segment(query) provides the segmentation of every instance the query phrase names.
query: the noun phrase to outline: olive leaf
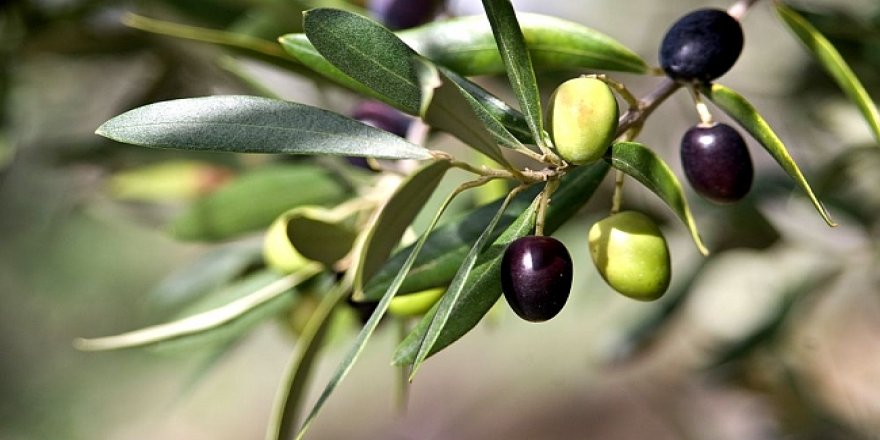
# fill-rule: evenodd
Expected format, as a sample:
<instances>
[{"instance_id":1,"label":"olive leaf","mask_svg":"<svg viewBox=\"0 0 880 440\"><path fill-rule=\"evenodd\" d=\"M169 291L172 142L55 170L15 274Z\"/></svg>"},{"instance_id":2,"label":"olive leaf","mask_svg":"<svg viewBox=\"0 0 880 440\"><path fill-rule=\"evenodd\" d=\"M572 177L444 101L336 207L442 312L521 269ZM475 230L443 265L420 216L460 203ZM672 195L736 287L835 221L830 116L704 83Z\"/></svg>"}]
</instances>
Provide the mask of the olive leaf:
<instances>
[{"instance_id":1,"label":"olive leaf","mask_svg":"<svg viewBox=\"0 0 880 440\"><path fill-rule=\"evenodd\" d=\"M819 213L829 226L836 226L826 209L818 199L808 182L783 143L753 105L742 96L731 89L719 84L703 87L702 93L706 96L750 133L779 164L786 173L804 190Z\"/></svg>"},{"instance_id":2,"label":"olive leaf","mask_svg":"<svg viewBox=\"0 0 880 440\"><path fill-rule=\"evenodd\" d=\"M434 161L417 171L401 184L377 214L363 233L364 237L360 254L356 256L359 262L355 265L354 288L354 297L358 299L363 297L363 286L381 267L398 245L406 230L435 190L451 165L449 161Z\"/></svg>"},{"instance_id":3,"label":"olive leaf","mask_svg":"<svg viewBox=\"0 0 880 440\"><path fill-rule=\"evenodd\" d=\"M422 364L435 345L441 333L446 327L455 307L460 305L460 300L466 284L474 270L478 258L484 249L504 212L515 194L513 191L504 200L494 216L472 247L459 267L448 288L437 305L436 309L420 343L419 349L413 362L410 380L412 380ZM529 210L536 212L539 199L536 198ZM524 225L533 227L534 223ZM397 286L402 282L402 278Z\"/></svg>"},{"instance_id":4,"label":"olive leaf","mask_svg":"<svg viewBox=\"0 0 880 440\"><path fill-rule=\"evenodd\" d=\"M207 196L192 203L170 226L175 237L185 240L221 240L269 226L274 219L289 209L298 206L331 204L342 200L347 194L342 185L323 169L315 165L298 164L294 165L273 165L253 170L228 183ZM291 188L309 188L309 191L291 191ZM261 195L255 198L254 194Z\"/></svg>"},{"instance_id":5,"label":"olive leaf","mask_svg":"<svg viewBox=\"0 0 880 440\"><path fill-rule=\"evenodd\" d=\"M291 246L304 257L310 260L317 261L329 267L347 255L352 248L357 236L354 225L346 224L345 219L340 218L331 211L314 207L302 206L285 213L286 223L286 236Z\"/></svg>"},{"instance_id":6,"label":"olive leaf","mask_svg":"<svg viewBox=\"0 0 880 440\"><path fill-rule=\"evenodd\" d=\"M475 209L461 218L444 223L432 232L400 289L400 293L410 293L448 285L473 243L486 228L501 204L503 199ZM399 271L404 261L411 251L413 244L396 252L369 281L365 287L365 298L369 300L378 300ZM537 186L519 194L510 204L500 220L492 239L496 239L503 229L507 228L530 203L539 192Z\"/></svg>"},{"instance_id":7,"label":"olive leaf","mask_svg":"<svg viewBox=\"0 0 880 440\"><path fill-rule=\"evenodd\" d=\"M324 296L316 309L311 315L304 329L297 342L296 349L283 374L281 384L275 397L265 438L269 440L288 440L294 436L298 424L297 417L305 395L312 369L328 332L333 315L337 308L349 295L351 286L349 276L338 283Z\"/></svg>"},{"instance_id":8,"label":"olive leaf","mask_svg":"<svg viewBox=\"0 0 880 440\"><path fill-rule=\"evenodd\" d=\"M399 289L430 234L444 212L454 198L470 186L462 185L448 196L437 211L428 227L415 244L397 275L383 295L367 322L362 328L354 343L340 363L306 418L296 435L296 439L303 438L311 423L317 416L326 401L336 388L347 375L362 352Z\"/></svg>"},{"instance_id":9,"label":"olive leaf","mask_svg":"<svg viewBox=\"0 0 880 440\"><path fill-rule=\"evenodd\" d=\"M477 84L442 66L440 69L446 77L453 81L482 106L489 115L503 126L521 142L531 144L535 143L525 118L522 113L514 109L501 99L487 91ZM497 137L499 143L506 146L512 146L505 136ZM492 124L487 124L491 131Z\"/></svg>"},{"instance_id":10,"label":"olive leaf","mask_svg":"<svg viewBox=\"0 0 880 440\"><path fill-rule=\"evenodd\" d=\"M423 90L422 96L423 100L421 115L426 121L431 121L433 126L457 135L465 144L508 168L512 167L506 160L496 142L496 138L505 139L509 146L514 147L518 146L523 148L519 141L503 127L501 123L491 117L482 106L430 62L420 57L412 58Z\"/></svg>"},{"instance_id":11,"label":"olive leaf","mask_svg":"<svg viewBox=\"0 0 880 440\"><path fill-rule=\"evenodd\" d=\"M330 80L342 86L365 96L380 100L401 110L401 104L354 79L335 66L320 54L304 33L282 35L279 39L282 47L288 54L313 71Z\"/></svg>"},{"instance_id":12,"label":"olive leaf","mask_svg":"<svg viewBox=\"0 0 880 440\"><path fill-rule=\"evenodd\" d=\"M524 37L510 0L483 0L482 2L496 42L498 50L505 66L508 78L533 137L539 145L550 146L549 140L544 132L540 93L531 60Z\"/></svg>"},{"instance_id":13,"label":"olive leaf","mask_svg":"<svg viewBox=\"0 0 880 440\"><path fill-rule=\"evenodd\" d=\"M803 17L780 0L775 3L777 13L786 25L831 76L852 102L856 104L870 127L876 140L880 143L880 112L861 82L831 42Z\"/></svg>"},{"instance_id":14,"label":"olive leaf","mask_svg":"<svg viewBox=\"0 0 880 440\"><path fill-rule=\"evenodd\" d=\"M312 154L358 156L393 159L426 159L431 157L427 150L392 134L329 111L301 104L253 96L214 96L209 97L171 100L143 106L114 117L96 130L96 134L121 142L145 147L208 151L255 153Z\"/></svg>"},{"instance_id":15,"label":"olive leaf","mask_svg":"<svg viewBox=\"0 0 880 440\"><path fill-rule=\"evenodd\" d=\"M310 264L297 272L286 276L274 275L275 278L261 279L261 286L248 295L226 304L176 321L149 327L117 335L98 338L79 338L74 341L75 348L84 351L105 351L150 346L200 336L210 331L215 331L242 319L265 304L285 294L298 285L322 271L319 264Z\"/></svg>"},{"instance_id":16,"label":"olive leaf","mask_svg":"<svg viewBox=\"0 0 880 440\"><path fill-rule=\"evenodd\" d=\"M317 51L341 71L387 98L397 107L410 114L418 114L420 109L421 95L417 74L410 58L416 53L390 31L372 20L356 14L334 9L318 8L304 13L304 29L306 35Z\"/></svg>"},{"instance_id":17,"label":"olive leaf","mask_svg":"<svg viewBox=\"0 0 880 440\"><path fill-rule=\"evenodd\" d=\"M286 51L305 65L316 72L344 87L367 96L384 102L412 115L419 115L420 103L405 103L365 85L341 70L321 55L304 34L288 34L278 38ZM441 69L445 75L465 91L484 108L486 112L503 125L520 141L528 143L533 142L529 128L523 115L500 99L473 82L449 70ZM507 144L506 138L499 138L498 143ZM407 75L404 71L398 75ZM418 87L417 81L412 86ZM428 120L429 125L435 122ZM355 35L353 39L358 40Z\"/></svg>"},{"instance_id":18,"label":"olive leaf","mask_svg":"<svg viewBox=\"0 0 880 440\"><path fill-rule=\"evenodd\" d=\"M465 287L460 296L457 307L452 310L448 323L438 337L428 356L435 354L456 341L476 326L501 296L500 270L503 253L509 243L532 232L535 221L537 197L532 204L522 212L512 224L478 257L476 265L465 283ZM554 193L552 202L548 210L545 225L545 233L550 234L570 218L587 203L607 174L609 167L605 162L601 161L591 165L578 167L566 174L562 179L559 189ZM413 363L420 348L421 343L439 305L438 302L425 316L397 348L393 357L394 366L409 365ZM457 270L458 264L451 268L447 279L451 280Z\"/></svg>"},{"instance_id":19,"label":"olive leaf","mask_svg":"<svg viewBox=\"0 0 880 440\"><path fill-rule=\"evenodd\" d=\"M582 69L594 69L644 73L648 71L648 65L633 51L609 36L577 23L546 15L527 13L516 13L534 67L538 70L559 71ZM485 16L469 16L440 21L397 33L408 45L427 58L462 75L493 75L505 73L505 65L497 49L490 25Z\"/></svg>"},{"instance_id":20,"label":"olive leaf","mask_svg":"<svg viewBox=\"0 0 880 440\"><path fill-rule=\"evenodd\" d=\"M613 167L633 177L661 198L688 228L695 244L701 253L705 255L709 253L700 236L680 182L666 163L650 149L641 144L633 142L621 142L612 145L606 158Z\"/></svg>"},{"instance_id":21,"label":"olive leaf","mask_svg":"<svg viewBox=\"0 0 880 440\"><path fill-rule=\"evenodd\" d=\"M165 308L178 308L195 300L202 296L227 284L240 275L250 266L261 261L262 242L249 240L244 242L234 242L212 248L191 263L180 267L160 281L147 295L149 301Z\"/></svg>"}]
</instances>

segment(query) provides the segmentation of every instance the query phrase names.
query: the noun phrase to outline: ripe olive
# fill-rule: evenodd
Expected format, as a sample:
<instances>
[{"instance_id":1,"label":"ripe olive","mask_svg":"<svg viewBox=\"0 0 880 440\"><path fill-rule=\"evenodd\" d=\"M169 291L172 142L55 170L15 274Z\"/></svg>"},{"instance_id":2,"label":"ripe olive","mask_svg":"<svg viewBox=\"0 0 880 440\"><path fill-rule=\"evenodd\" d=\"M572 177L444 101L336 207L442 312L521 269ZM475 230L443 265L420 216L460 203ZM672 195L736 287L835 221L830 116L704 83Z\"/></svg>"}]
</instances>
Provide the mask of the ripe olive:
<instances>
[{"instance_id":1,"label":"ripe olive","mask_svg":"<svg viewBox=\"0 0 880 440\"><path fill-rule=\"evenodd\" d=\"M617 129L619 113L618 104L612 91L608 85L596 78L580 77L563 82L551 96L547 112L548 118L547 126L559 155L568 162L579 165L590 163L601 158L614 138Z\"/></svg>"},{"instance_id":2,"label":"ripe olive","mask_svg":"<svg viewBox=\"0 0 880 440\"><path fill-rule=\"evenodd\" d=\"M263 247L263 254L264 260L267 266L278 271L286 273L291 273L301 268L308 263L308 259L303 256L294 248L289 239L287 233L288 216L282 215L275 220L269 228L264 238Z\"/></svg>"},{"instance_id":3,"label":"ripe olive","mask_svg":"<svg viewBox=\"0 0 880 440\"><path fill-rule=\"evenodd\" d=\"M406 137L412 119L390 106L378 101L363 101L354 108L351 113L352 118L402 137Z\"/></svg>"},{"instance_id":4,"label":"ripe olive","mask_svg":"<svg viewBox=\"0 0 880 440\"><path fill-rule=\"evenodd\" d=\"M551 237L537 236L526 236L516 240L509 245L502 258L501 275L502 290L509 305L520 317L526 320L536 322L548 320L558 314L567 301L571 287L573 271L572 260L565 246L559 241Z\"/></svg>"},{"instance_id":5,"label":"ripe olive","mask_svg":"<svg viewBox=\"0 0 880 440\"><path fill-rule=\"evenodd\" d=\"M351 117L366 124L389 132L401 137L406 137L412 121L412 119L390 106L378 101L363 101L354 108L351 113ZM367 170L374 171L365 157L347 157L346 160L353 166Z\"/></svg>"},{"instance_id":6,"label":"ripe olive","mask_svg":"<svg viewBox=\"0 0 880 440\"><path fill-rule=\"evenodd\" d=\"M389 305L388 312L393 315L403 317L424 315L442 296L446 290L445 286L414 293L399 295L394 297Z\"/></svg>"},{"instance_id":7,"label":"ripe olive","mask_svg":"<svg viewBox=\"0 0 880 440\"><path fill-rule=\"evenodd\" d=\"M677 80L689 82L708 82L724 74L734 65L742 50L743 44L743 33L739 22L725 11L718 9L698 9L682 17L667 31L661 44L659 54L660 64L669 77Z\"/></svg>"},{"instance_id":8,"label":"ripe olive","mask_svg":"<svg viewBox=\"0 0 880 440\"><path fill-rule=\"evenodd\" d=\"M740 200L749 192L753 178L753 166L745 141L734 128L721 122L709 125L700 124L689 129L682 138L680 152L683 170L692 187L702 196L717 203L730 203Z\"/></svg>"},{"instance_id":9,"label":"ripe olive","mask_svg":"<svg viewBox=\"0 0 880 440\"><path fill-rule=\"evenodd\" d=\"M393 30L405 29L423 24L429 22L434 16L438 8L443 2L439 0L369 0L368 7L372 14L378 18L384 25Z\"/></svg>"},{"instance_id":10,"label":"ripe olive","mask_svg":"<svg viewBox=\"0 0 880 440\"><path fill-rule=\"evenodd\" d=\"M589 245L592 258L600 274L613 289L630 298L645 301L656 300L664 294L669 285L671 274L669 251L664 236L654 221L644 214L634 211L625 211L610 216L595 223L589 231Z\"/></svg>"}]
</instances>

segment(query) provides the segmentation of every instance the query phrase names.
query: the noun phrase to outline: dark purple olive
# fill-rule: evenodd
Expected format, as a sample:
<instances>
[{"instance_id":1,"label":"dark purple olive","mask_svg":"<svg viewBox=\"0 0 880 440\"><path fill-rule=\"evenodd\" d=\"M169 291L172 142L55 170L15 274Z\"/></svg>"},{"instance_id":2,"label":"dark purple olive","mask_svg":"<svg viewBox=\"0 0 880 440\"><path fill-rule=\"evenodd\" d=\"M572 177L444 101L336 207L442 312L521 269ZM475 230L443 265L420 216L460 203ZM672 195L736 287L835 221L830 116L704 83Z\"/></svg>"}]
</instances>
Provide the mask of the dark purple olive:
<instances>
[{"instance_id":1,"label":"dark purple olive","mask_svg":"<svg viewBox=\"0 0 880 440\"><path fill-rule=\"evenodd\" d=\"M740 200L749 192L753 178L753 165L745 142L736 130L728 125L718 123L710 125L700 124L689 129L684 135L681 142L681 157L683 169L690 184L701 196L718 203L730 203Z\"/></svg>"},{"instance_id":2,"label":"dark purple olive","mask_svg":"<svg viewBox=\"0 0 880 440\"><path fill-rule=\"evenodd\" d=\"M351 117L374 127L384 130L402 137L406 137L411 122L410 118L392 107L379 101L363 101L356 106L351 113Z\"/></svg>"},{"instance_id":3,"label":"dark purple olive","mask_svg":"<svg viewBox=\"0 0 880 440\"><path fill-rule=\"evenodd\" d=\"M351 113L351 117L371 126L381 129L402 137L406 137L412 119L390 106L378 101L363 101L356 106ZM346 159L351 165L368 170L374 171L365 157L346 157Z\"/></svg>"},{"instance_id":4,"label":"dark purple olive","mask_svg":"<svg viewBox=\"0 0 880 440\"><path fill-rule=\"evenodd\" d=\"M518 239L509 245L502 259L501 274L501 284L504 295L511 308L523 319L535 322L545 321L557 315L567 301L572 283L573 267L571 258L565 246L559 241L551 237L539 236L526 236Z\"/></svg>"},{"instance_id":5,"label":"dark purple olive","mask_svg":"<svg viewBox=\"0 0 880 440\"><path fill-rule=\"evenodd\" d=\"M368 8L372 14L376 17L387 27L393 30L405 29L424 24L432 20L436 13L438 8L443 2L439 0L370 0L368 3Z\"/></svg>"},{"instance_id":6,"label":"dark purple olive","mask_svg":"<svg viewBox=\"0 0 880 440\"><path fill-rule=\"evenodd\" d=\"M734 65L742 50L743 44L743 33L739 22L725 11L717 9L698 9L682 17L668 30L661 44L659 53L660 63L667 75L676 80L690 82L708 82L724 74Z\"/></svg>"}]
</instances>

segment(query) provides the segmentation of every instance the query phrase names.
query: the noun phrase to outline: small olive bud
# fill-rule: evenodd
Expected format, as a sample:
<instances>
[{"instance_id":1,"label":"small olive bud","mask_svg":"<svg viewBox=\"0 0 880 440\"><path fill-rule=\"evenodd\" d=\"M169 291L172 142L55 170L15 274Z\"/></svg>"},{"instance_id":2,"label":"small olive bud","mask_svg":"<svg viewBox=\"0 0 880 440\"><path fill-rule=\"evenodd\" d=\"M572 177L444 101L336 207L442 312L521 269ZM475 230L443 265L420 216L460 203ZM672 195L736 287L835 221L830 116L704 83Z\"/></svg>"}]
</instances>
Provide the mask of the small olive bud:
<instances>
[{"instance_id":1,"label":"small olive bud","mask_svg":"<svg viewBox=\"0 0 880 440\"><path fill-rule=\"evenodd\" d=\"M610 216L595 223L589 231L589 245L592 258L600 274L613 289L626 296L637 300L646 301L656 300L664 294L668 287L671 275L670 258L666 241L656 223L646 215L635 211L625 211Z\"/></svg>"},{"instance_id":2,"label":"small olive bud","mask_svg":"<svg viewBox=\"0 0 880 440\"><path fill-rule=\"evenodd\" d=\"M568 162L579 165L590 163L601 158L614 138L618 125L619 109L614 94L608 85L599 79L587 77L579 77L565 82L558 87L551 97L547 113L548 117L547 126L559 155Z\"/></svg>"}]
</instances>

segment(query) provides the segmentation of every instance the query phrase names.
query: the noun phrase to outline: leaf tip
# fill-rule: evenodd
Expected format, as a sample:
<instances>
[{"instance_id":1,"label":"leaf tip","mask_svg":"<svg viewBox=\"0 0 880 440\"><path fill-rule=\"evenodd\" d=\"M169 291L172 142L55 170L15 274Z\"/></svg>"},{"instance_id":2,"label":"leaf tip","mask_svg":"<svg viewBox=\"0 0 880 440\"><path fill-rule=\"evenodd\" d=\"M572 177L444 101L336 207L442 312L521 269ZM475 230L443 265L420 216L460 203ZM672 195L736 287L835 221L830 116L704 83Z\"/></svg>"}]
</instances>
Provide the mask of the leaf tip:
<instances>
[{"instance_id":1,"label":"leaf tip","mask_svg":"<svg viewBox=\"0 0 880 440\"><path fill-rule=\"evenodd\" d=\"M86 352L99 351L95 347L92 340L90 339L78 337L73 340L72 344L75 349L79 351Z\"/></svg>"}]
</instances>

